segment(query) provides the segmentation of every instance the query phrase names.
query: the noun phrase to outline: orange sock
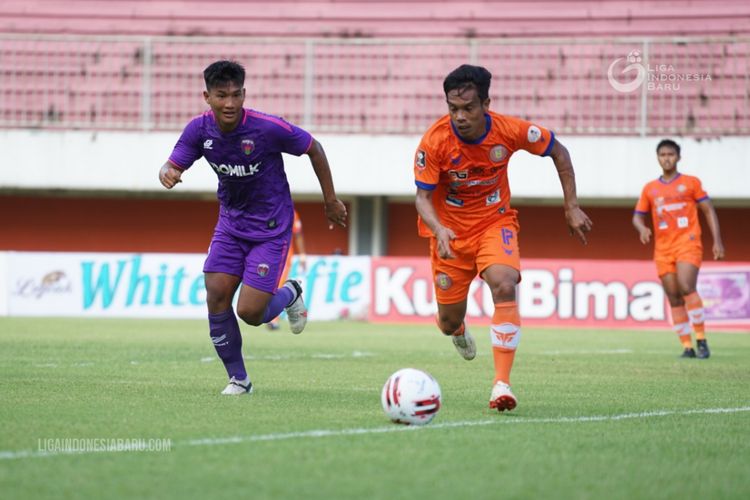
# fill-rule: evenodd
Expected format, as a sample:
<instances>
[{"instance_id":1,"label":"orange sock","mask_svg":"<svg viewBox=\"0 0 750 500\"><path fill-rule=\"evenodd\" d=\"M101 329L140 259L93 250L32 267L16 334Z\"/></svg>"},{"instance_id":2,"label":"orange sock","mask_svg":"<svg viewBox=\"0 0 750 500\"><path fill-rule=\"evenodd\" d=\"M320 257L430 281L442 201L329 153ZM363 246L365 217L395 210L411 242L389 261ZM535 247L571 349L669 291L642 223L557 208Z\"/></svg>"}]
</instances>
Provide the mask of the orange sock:
<instances>
[{"instance_id":1,"label":"orange sock","mask_svg":"<svg viewBox=\"0 0 750 500\"><path fill-rule=\"evenodd\" d=\"M674 330L677 334L684 348L692 348L691 329L688 314L684 306L679 306L677 307L671 307L672 322Z\"/></svg>"},{"instance_id":2,"label":"orange sock","mask_svg":"<svg viewBox=\"0 0 750 500\"><path fill-rule=\"evenodd\" d=\"M501 381L510 384L510 374L514 360L516 349L521 337L520 318L517 302L503 302L505 303L495 304L495 311L492 318L492 323L490 329L490 334L492 346L495 369L495 382Z\"/></svg>"},{"instance_id":3,"label":"orange sock","mask_svg":"<svg viewBox=\"0 0 750 500\"><path fill-rule=\"evenodd\" d=\"M705 333L704 312L702 299L696 291L686 296L685 296L685 304L687 309L687 313L689 317L696 335L697 340L705 340Z\"/></svg>"}]
</instances>

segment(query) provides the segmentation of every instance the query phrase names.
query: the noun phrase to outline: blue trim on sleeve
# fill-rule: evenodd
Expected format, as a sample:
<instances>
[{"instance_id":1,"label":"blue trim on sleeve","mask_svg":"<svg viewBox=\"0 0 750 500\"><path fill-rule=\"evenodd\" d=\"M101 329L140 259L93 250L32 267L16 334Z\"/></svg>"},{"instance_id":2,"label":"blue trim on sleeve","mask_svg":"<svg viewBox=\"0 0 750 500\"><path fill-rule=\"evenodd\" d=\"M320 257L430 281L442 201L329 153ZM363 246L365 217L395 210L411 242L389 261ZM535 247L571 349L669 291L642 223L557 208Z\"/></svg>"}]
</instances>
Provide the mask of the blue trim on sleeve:
<instances>
[{"instance_id":1,"label":"blue trim on sleeve","mask_svg":"<svg viewBox=\"0 0 750 500\"><path fill-rule=\"evenodd\" d=\"M545 150L541 156L549 156L554 145L555 141L555 135L553 131L550 131L550 142Z\"/></svg>"},{"instance_id":2,"label":"blue trim on sleeve","mask_svg":"<svg viewBox=\"0 0 750 500\"><path fill-rule=\"evenodd\" d=\"M648 215L649 213L650 212L645 212L637 210L634 210L635 215L636 214L643 215Z\"/></svg>"},{"instance_id":3,"label":"blue trim on sleeve","mask_svg":"<svg viewBox=\"0 0 750 500\"><path fill-rule=\"evenodd\" d=\"M710 200L710 197L707 195L703 197L696 200L697 203L704 202L702 201Z\"/></svg>"},{"instance_id":4,"label":"blue trim on sleeve","mask_svg":"<svg viewBox=\"0 0 750 500\"><path fill-rule=\"evenodd\" d=\"M430 184L418 181L415 181L415 185L416 184L418 188L429 191L433 191L436 187L438 185L434 184Z\"/></svg>"}]
</instances>

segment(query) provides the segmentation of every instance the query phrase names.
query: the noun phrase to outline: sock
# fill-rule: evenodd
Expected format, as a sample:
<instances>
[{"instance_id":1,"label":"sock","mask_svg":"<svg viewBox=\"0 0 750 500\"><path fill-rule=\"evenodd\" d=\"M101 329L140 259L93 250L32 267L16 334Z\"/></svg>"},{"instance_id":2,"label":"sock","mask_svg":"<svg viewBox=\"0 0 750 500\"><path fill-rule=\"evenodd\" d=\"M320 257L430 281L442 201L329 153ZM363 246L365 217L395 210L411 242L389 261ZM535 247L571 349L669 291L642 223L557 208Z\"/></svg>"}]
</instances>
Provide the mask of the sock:
<instances>
[{"instance_id":1,"label":"sock","mask_svg":"<svg viewBox=\"0 0 750 500\"><path fill-rule=\"evenodd\" d=\"M283 309L289 305L294 299L294 292L289 287L283 286L276 291L276 292L269 302L264 312L262 323L269 323L281 313Z\"/></svg>"},{"instance_id":2,"label":"sock","mask_svg":"<svg viewBox=\"0 0 750 500\"><path fill-rule=\"evenodd\" d=\"M688 314L684 306L671 306L671 312L673 327L673 329L677 334L684 348L692 348L691 329Z\"/></svg>"},{"instance_id":3,"label":"sock","mask_svg":"<svg viewBox=\"0 0 750 500\"><path fill-rule=\"evenodd\" d=\"M702 300L697 291L685 296L685 304L687 309L687 313L689 317L696 335L696 340L705 340L705 335L704 312Z\"/></svg>"},{"instance_id":4,"label":"sock","mask_svg":"<svg viewBox=\"0 0 750 500\"><path fill-rule=\"evenodd\" d=\"M499 304L495 304L495 311L492 318L492 323L490 329L490 333L495 369L495 383L501 381L510 385L510 374L514 360L516 349L521 338L520 316L516 302L504 302Z\"/></svg>"},{"instance_id":5,"label":"sock","mask_svg":"<svg viewBox=\"0 0 750 500\"><path fill-rule=\"evenodd\" d=\"M221 313L208 315L211 339L218 355L224 364L229 377L234 377L238 380L243 380L247 378L247 375L241 351L242 345L242 339L237 319L231 306L228 310Z\"/></svg>"}]
</instances>

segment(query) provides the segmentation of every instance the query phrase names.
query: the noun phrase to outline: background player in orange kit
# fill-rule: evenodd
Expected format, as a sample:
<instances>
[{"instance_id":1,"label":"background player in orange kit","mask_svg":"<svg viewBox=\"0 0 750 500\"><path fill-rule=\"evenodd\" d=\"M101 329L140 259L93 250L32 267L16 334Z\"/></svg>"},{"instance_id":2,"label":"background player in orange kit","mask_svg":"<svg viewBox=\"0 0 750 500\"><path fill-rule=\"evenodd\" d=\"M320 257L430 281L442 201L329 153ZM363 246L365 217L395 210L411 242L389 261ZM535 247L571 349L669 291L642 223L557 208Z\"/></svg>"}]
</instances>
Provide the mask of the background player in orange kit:
<instances>
[{"instance_id":1,"label":"background player in orange kit","mask_svg":"<svg viewBox=\"0 0 750 500\"><path fill-rule=\"evenodd\" d=\"M495 376L489 406L501 411L514 409L518 401L510 388L510 373L521 334L520 318L516 301L516 285L521 280L516 211L510 208L510 193L507 174L508 160L519 148L540 156L551 156L557 169L564 195L565 217L571 233L577 235L584 244L592 221L578 206L574 172L568 151L549 130L517 118L505 116L489 111L491 73L480 66L462 65L447 76L443 83L449 114L436 121L424 135L416 153L414 167L419 235L430 238L431 262L438 308L437 323L443 333L451 336L457 351L468 361L476 356L476 346L464 323L470 282L478 275L490 286L495 306L490 332L495 368Z\"/></svg>"},{"instance_id":2,"label":"background player in orange kit","mask_svg":"<svg viewBox=\"0 0 750 500\"><path fill-rule=\"evenodd\" d=\"M682 357L695 358L696 354L691 342L691 323L696 332L697 358L708 358L710 353L705 336L703 302L696 290L698 273L702 260L703 251L701 239L701 229L695 205L701 208L713 237L713 256L715 260L723 259L725 253L720 233L718 218L712 204L699 179L695 177L679 173L676 168L680 158L680 147L675 141L664 139L657 145L657 158L664 173L659 178L648 183L644 186L633 217L633 224L638 232L642 243L647 245L653 232L645 225L645 216L650 210L655 234L654 258L659 276L670 305L673 325L684 347Z\"/></svg>"},{"instance_id":3,"label":"background player in orange kit","mask_svg":"<svg viewBox=\"0 0 750 500\"><path fill-rule=\"evenodd\" d=\"M286 262L279 283L286 283L291 267L293 256L297 255L298 259L298 263L301 273L306 273L306 255L304 239L302 228L302 222L296 209L295 208L292 229L292 242L289 246ZM271 330L277 330L280 326L280 316L276 316L271 322L267 323L267 328Z\"/></svg>"}]
</instances>

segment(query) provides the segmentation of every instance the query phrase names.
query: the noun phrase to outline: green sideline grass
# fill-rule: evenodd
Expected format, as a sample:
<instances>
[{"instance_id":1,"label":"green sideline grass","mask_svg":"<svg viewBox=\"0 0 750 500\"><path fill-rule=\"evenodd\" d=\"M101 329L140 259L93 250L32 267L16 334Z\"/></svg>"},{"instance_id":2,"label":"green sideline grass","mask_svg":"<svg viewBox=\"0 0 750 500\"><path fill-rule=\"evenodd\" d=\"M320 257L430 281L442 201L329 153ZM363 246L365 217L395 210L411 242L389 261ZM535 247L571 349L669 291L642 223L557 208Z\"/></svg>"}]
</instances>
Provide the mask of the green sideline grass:
<instances>
[{"instance_id":1,"label":"green sideline grass","mask_svg":"<svg viewBox=\"0 0 750 500\"><path fill-rule=\"evenodd\" d=\"M512 382L520 404L514 412L499 414L487 408L493 370L486 326L471 325L480 351L473 363L462 360L433 326L385 326L351 322L311 323L302 335L243 327L247 364L257 392L234 399L218 395L226 382L222 366L215 356L204 321L112 320L0 318L0 498L463 498L750 498L750 334L713 334L708 339L714 354L709 360L679 360L680 344L671 332L524 330ZM409 430L387 422L380 407L379 392L387 376L407 365L430 371L442 385L443 407L432 425ZM171 451L39 455L39 440L68 438L171 439ZM239 436L237 443L219 440Z\"/></svg>"}]
</instances>

